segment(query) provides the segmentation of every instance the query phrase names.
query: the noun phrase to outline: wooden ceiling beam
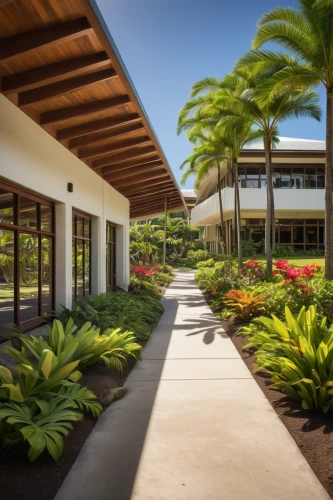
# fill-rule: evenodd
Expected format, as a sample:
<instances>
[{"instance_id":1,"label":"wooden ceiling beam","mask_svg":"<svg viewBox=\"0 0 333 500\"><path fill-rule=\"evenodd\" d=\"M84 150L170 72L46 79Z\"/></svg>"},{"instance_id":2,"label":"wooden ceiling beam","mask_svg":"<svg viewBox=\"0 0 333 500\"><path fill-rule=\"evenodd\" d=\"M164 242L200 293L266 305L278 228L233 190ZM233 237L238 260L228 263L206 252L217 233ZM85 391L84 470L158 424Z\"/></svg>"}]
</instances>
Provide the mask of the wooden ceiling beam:
<instances>
[{"instance_id":1,"label":"wooden ceiling beam","mask_svg":"<svg viewBox=\"0 0 333 500\"><path fill-rule=\"evenodd\" d=\"M158 179L169 178L169 173L164 169L160 168L153 171L149 171L145 173L138 175L134 175L128 178L128 177L115 181L116 180L110 181L112 186L116 188L120 188L124 186L128 186L128 184L133 185L139 184L145 181L149 181L154 179Z\"/></svg>"},{"instance_id":2,"label":"wooden ceiling beam","mask_svg":"<svg viewBox=\"0 0 333 500\"><path fill-rule=\"evenodd\" d=\"M140 120L140 115L137 113L133 113L127 115L101 119L93 121L79 125L66 128L58 130L57 134L57 138L59 141L81 137L82 138L87 135L94 132L104 130L108 130L124 124L134 122Z\"/></svg>"},{"instance_id":3,"label":"wooden ceiling beam","mask_svg":"<svg viewBox=\"0 0 333 500\"><path fill-rule=\"evenodd\" d=\"M129 96L125 95L106 99L94 101L83 104L45 112L40 115L40 125L47 125L61 121L88 115L127 104L130 102ZM64 134L64 130L59 130L58 133L62 138ZM63 138L69 138L68 136Z\"/></svg>"},{"instance_id":4,"label":"wooden ceiling beam","mask_svg":"<svg viewBox=\"0 0 333 500\"><path fill-rule=\"evenodd\" d=\"M145 204L137 208L136 206L131 206L130 211L131 218L132 217L143 216L146 214L148 210L151 211L147 213L149 213L151 213L155 211L163 211L165 210L164 199L162 199L158 202L157 202L149 204ZM180 207L181 207L181 203L180 200L178 201L172 201L168 207L168 208L173 209Z\"/></svg>"},{"instance_id":5,"label":"wooden ceiling beam","mask_svg":"<svg viewBox=\"0 0 333 500\"><path fill-rule=\"evenodd\" d=\"M141 123L132 123L120 127L115 130L108 130L85 135L69 140L69 149L73 149L88 145L123 136L136 131L140 131L144 129L144 125ZM139 118L134 118L136 119L131 121L135 121Z\"/></svg>"},{"instance_id":6,"label":"wooden ceiling beam","mask_svg":"<svg viewBox=\"0 0 333 500\"><path fill-rule=\"evenodd\" d=\"M157 169L161 169L161 167L163 167L162 161L159 166L153 167L147 167L143 166L139 167L134 167L127 169L121 170L115 173L103 175L102 176L104 180L111 183L122 179L126 179L134 177L139 174L156 171Z\"/></svg>"},{"instance_id":7,"label":"wooden ceiling beam","mask_svg":"<svg viewBox=\"0 0 333 500\"><path fill-rule=\"evenodd\" d=\"M127 196L131 203L132 202L142 200L147 197L155 198L154 197L155 194L156 198L160 198L162 196L169 195L174 194L172 193L179 195L178 194L177 190L176 192L174 186L170 186L163 189L162 190L161 188L157 194L155 189L148 190L143 193L131 195Z\"/></svg>"},{"instance_id":8,"label":"wooden ceiling beam","mask_svg":"<svg viewBox=\"0 0 333 500\"><path fill-rule=\"evenodd\" d=\"M81 37L91 31L93 30L87 19L85 17L59 24L53 25L22 33L10 36L0 39L0 60L3 62L11 60L20 57L24 54L36 52L47 47L52 47L76 38Z\"/></svg>"},{"instance_id":9,"label":"wooden ceiling beam","mask_svg":"<svg viewBox=\"0 0 333 500\"><path fill-rule=\"evenodd\" d=\"M144 181L140 183L134 185L130 185L126 188L122 188L118 190L126 197L128 195L141 193L146 189L156 188L156 192L159 192L160 187L162 184L164 188L166 184L175 186L174 185L169 175L169 179L162 179L160 180L154 179L149 182L148 181Z\"/></svg>"},{"instance_id":10,"label":"wooden ceiling beam","mask_svg":"<svg viewBox=\"0 0 333 500\"><path fill-rule=\"evenodd\" d=\"M163 164L158 155L154 155L146 158L137 159L135 158L122 163L117 164L117 163L109 165L100 169L102 174L103 175L122 171L128 168L144 166L162 166Z\"/></svg>"},{"instance_id":11,"label":"wooden ceiling beam","mask_svg":"<svg viewBox=\"0 0 333 500\"><path fill-rule=\"evenodd\" d=\"M1 90L4 95L8 95L13 93L20 92L37 88L47 84L55 83L69 77L77 76L87 71L98 69L111 62L105 51L91 54L85 56L69 59L59 62L42 66L18 73L1 77Z\"/></svg>"},{"instance_id":12,"label":"wooden ceiling beam","mask_svg":"<svg viewBox=\"0 0 333 500\"><path fill-rule=\"evenodd\" d=\"M128 151L110 156L105 157L101 159L93 161L92 166L93 169L102 167L110 165L112 162L117 163L133 158L139 158L143 156L147 156L156 153L156 150L154 146L148 146L144 148L134 148Z\"/></svg>"},{"instance_id":13,"label":"wooden ceiling beam","mask_svg":"<svg viewBox=\"0 0 333 500\"><path fill-rule=\"evenodd\" d=\"M79 159L83 159L84 160L95 157L100 156L107 153L114 153L118 151L127 150L140 145L151 143L151 139L147 136L138 138L130 139L126 141L122 141L115 143L97 147L89 148L83 148L79 149L78 154Z\"/></svg>"},{"instance_id":14,"label":"wooden ceiling beam","mask_svg":"<svg viewBox=\"0 0 333 500\"><path fill-rule=\"evenodd\" d=\"M20 107L33 104L60 96L62 96L77 90L114 78L118 76L114 69L110 68L80 76L74 78L70 78L34 89L19 93L18 98L18 106Z\"/></svg>"}]
</instances>

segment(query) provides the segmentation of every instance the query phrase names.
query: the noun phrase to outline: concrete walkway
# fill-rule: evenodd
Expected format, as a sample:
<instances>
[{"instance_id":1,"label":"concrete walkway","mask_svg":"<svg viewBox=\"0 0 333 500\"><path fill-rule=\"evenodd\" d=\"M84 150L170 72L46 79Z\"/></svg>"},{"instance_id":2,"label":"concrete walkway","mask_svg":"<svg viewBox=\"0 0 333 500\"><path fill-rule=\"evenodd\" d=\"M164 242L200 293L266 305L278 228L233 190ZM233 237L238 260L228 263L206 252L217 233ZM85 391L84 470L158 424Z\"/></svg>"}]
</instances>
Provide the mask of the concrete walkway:
<instances>
[{"instance_id":1,"label":"concrete walkway","mask_svg":"<svg viewBox=\"0 0 333 500\"><path fill-rule=\"evenodd\" d=\"M58 494L55 500L324 500L330 498L319 482L288 432L268 402L230 340L214 317L194 282L193 273L179 273L163 299L165 312L143 352L143 362L137 364L126 383L129 392L124 399L112 405L100 418Z\"/></svg>"}]
</instances>

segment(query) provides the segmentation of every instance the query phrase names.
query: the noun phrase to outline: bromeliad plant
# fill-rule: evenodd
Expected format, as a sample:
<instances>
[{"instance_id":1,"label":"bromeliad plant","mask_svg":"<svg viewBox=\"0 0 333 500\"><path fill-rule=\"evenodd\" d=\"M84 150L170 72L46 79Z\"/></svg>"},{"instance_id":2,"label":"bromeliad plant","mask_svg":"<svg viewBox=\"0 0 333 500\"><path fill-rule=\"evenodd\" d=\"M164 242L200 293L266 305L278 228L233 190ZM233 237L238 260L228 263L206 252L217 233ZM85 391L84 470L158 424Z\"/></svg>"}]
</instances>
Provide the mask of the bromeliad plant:
<instances>
[{"instance_id":1,"label":"bromeliad plant","mask_svg":"<svg viewBox=\"0 0 333 500\"><path fill-rule=\"evenodd\" d=\"M297 317L293 316L287 306L285 312L285 322L280 321L277 317L267 318L263 317L253 320L257 327L246 334L252 333L250 342L247 347L258 347L256 354L257 370L262 368L271 374L272 388L279 389L285 392L291 397L301 403L303 409L312 410L319 410L325 413L333 409L333 328L327 329L326 318L321 319L317 313L317 307L312 305L307 311L304 306Z\"/></svg>"},{"instance_id":2,"label":"bromeliad plant","mask_svg":"<svg viewBox=\"0 0 333 500\"><path fill-rule=\"evenodd\" d=\"M255 316L261 313L265 310L266 305L265 301L267 297L263 294L255 291L231 290L224 296L223 302L227 307L231 308L233 315L237 317L246 322Z\"/></svg>"},{"instance_id":3,"label":"bromeliad plant","mask_svg":"<svg viewBox=\"0 0 333 500\"><path fill-rule=\"evenodd\" d=\"M43 354L46 350L54 355L54 363L61 367L68 362L75 363L81 369L96 363L101 359L109 369L121 372L126 365L127 361L130 356L140 360L141 346L135 342L135 336L130 332L120 333L120 328L116 329L107 329L102 335L98 328L92 326L90 322L86 322L81 328L75 326L73 318L70 318L64 328L60 320L54 320L52 327L50 327L47 340L41 336L36 337L32 335L15 334L11 335L17 337L21 340L23 346L20 351L11 347L6 349L6 352L12 356L16 362L26 365L31 363L28 358L28 350L39 364L43 358Z\"/></svg>"}]
</instances>

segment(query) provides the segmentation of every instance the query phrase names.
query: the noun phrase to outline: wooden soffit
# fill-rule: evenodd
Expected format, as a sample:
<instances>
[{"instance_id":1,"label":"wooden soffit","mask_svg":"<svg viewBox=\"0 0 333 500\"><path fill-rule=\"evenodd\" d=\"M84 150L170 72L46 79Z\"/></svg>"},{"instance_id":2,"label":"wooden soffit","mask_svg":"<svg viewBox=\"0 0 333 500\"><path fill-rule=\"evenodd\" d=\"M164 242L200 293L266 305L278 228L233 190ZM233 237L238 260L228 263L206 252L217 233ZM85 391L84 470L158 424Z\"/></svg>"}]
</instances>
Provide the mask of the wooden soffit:
<instances>
[{"instance_id":1,"label":"wooden soffit","mask_svg":"<svg viewBox=\"0 0 333 500\"><path fill-rule=\"evenodd\" d=\"M163 212L167 196L169 208L187 210L183 197L115 45L94 0L13 0L0 3L0 62L1 92L12 102L106 181L130 200L132 219Z\"/></svg>"}]
</instances>

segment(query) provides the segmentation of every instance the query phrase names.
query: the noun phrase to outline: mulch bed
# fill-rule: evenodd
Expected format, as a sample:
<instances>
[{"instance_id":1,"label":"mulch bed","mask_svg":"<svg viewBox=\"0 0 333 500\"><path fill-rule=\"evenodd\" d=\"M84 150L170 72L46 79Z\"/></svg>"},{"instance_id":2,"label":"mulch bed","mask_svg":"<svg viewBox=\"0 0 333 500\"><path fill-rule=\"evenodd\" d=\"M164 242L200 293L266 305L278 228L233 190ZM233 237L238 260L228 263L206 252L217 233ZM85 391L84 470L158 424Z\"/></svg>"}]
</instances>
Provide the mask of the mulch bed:
<instances>
[{"instance_id":1,"label":"mulch bed","mask_svg":"<svg viewBox=\"0 0 333 500\"><path fill-rule=\"evenodd\" d=\"M269 389L269 376L263 372L253 374L257 383L295 441L304 456L322 484L333 500L333 414L325 415L319 413L312 413L302 410L299 403L277 390ZM255 357L242 349L248 342L247 337L238 336L234 334L242 324L230 320L225 321L221 321L222 325L234 344L246 365L252 373L255 363Z\"/></svg>"}]
</instances>

